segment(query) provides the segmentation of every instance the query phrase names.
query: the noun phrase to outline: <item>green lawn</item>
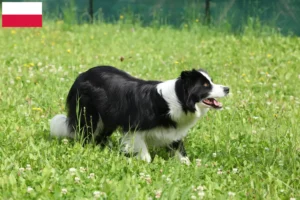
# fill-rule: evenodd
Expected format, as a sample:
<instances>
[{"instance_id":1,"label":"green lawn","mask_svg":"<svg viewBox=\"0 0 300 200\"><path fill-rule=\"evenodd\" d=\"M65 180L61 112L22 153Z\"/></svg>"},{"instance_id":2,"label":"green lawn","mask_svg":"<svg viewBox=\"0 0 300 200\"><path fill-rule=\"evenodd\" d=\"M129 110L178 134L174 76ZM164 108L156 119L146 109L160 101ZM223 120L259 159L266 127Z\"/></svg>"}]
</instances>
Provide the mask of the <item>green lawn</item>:
<instances>
[{"instance_id":1,"label":"green lawn","mask_svg":"<svg viewBox=\"0 0 300 200\"><path fill-rule=\"evenodd\" d=\"M160 29L136 27L124 24L108 25L103 24L91 26L86 25L69 27L60 22L54 24L47 21L42 29L0 29L0 65L1 69L0 90L0 199L92 199L97 197L111 199L200 199L300 199L300 138L299 134L300 104L300 38L275 35L258 35L253 32L246 33L241 37L203 27L185 27L181 30L176 30L166 27ZM118 140L121 134L117 133L112 138L114 145L112 150L107 149L101 150L98 146L89 145L82 147L80 143L66 140L62 141L49 138L49 120L56 114L65 112L64 106L67 93L78 73L86 70L91 67L103 64L115 66L141 78L164 80L177 78L182 70L202 67L208 71L216 83L224 84L231 87L232 95L221 100L224 106L222 111L211 111L191 129L185 141L187 152L192 163L189 167L170 157L162 150L153 151L154 160L151 164L132 158L127 158L119 154ZM120 61L120 56L124 57L124 62Z\"/></svg>"}]
</instances>

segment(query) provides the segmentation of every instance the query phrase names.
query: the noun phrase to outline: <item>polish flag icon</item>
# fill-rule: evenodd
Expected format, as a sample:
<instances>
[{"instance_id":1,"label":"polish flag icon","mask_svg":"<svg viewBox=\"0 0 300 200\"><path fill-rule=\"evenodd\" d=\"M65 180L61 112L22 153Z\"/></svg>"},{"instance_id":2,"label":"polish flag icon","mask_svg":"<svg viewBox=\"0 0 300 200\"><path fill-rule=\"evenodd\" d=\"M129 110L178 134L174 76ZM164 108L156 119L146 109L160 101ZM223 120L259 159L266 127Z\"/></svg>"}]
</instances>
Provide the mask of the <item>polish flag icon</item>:
<instances>
[{"instance_id":1,"label":"polish flag icon","mask_svg":"<svg viewBox=\"0 0 300 200\"><path fill-rule=\"evenodd\" d=\"M2 2L2 27L42 27L42 2Z\"/></svg>"}]
</instances>

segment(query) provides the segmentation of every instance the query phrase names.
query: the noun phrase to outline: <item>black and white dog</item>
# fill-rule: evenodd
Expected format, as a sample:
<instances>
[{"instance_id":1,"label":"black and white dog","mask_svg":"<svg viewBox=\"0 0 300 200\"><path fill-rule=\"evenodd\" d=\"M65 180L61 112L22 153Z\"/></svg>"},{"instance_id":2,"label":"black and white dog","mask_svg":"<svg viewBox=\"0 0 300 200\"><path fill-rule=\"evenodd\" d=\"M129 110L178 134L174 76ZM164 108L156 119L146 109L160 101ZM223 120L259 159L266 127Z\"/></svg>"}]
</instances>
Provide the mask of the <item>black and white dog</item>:
<instances>
[{"instance_id":1,"label":"black and white dog","mask_svg":"<svg viewBox=\"0 0 300 200\"><path fill-rule=\"evenodd\" d=\"M110 66L99 66L90 69L77 77L68 94L67 101L68 116L62 115L57 115L51 119L50 126L51 135L59 137L75 137L77 130L87 138L93 137L98 144L105 144L108 138L118 127L122 128L124 134L121 140L121 145L123 152L137 154L139 158L151 163L151 157L147 147L167 147L175 152L180 160L188 160L183 143L183 139L187 134L189 129L196 124L199 118L206 114L209 109L221 109L222 105L215 98L225 97L229 92L229 88L222 85L214 84L206 71L201 70L182 71L180 77L175 79L166 81L154 81L142 80L131 76L125 72Z\"/></svg>"}]
</instances>

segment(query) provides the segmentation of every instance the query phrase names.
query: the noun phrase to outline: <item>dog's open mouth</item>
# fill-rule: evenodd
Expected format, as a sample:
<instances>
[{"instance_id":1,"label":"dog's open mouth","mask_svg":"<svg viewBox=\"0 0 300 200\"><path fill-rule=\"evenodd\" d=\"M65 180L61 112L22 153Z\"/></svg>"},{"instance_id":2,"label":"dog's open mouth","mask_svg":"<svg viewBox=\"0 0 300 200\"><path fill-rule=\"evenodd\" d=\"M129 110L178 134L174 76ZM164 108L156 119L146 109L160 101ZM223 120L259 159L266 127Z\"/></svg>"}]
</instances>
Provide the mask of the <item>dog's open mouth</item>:
<instances>
[{"instance_id":1,"label":"dog's open mouth","mask_svg":"<svg viewBox=\"0 0 300 200\"><path fill-rule=\"evenodd\" d=\"M201 101L203 102L203 103L216 109L221 109L222 108L222 104L215 99L213 98L208 98Z\"/></svg>"}]
</instances>

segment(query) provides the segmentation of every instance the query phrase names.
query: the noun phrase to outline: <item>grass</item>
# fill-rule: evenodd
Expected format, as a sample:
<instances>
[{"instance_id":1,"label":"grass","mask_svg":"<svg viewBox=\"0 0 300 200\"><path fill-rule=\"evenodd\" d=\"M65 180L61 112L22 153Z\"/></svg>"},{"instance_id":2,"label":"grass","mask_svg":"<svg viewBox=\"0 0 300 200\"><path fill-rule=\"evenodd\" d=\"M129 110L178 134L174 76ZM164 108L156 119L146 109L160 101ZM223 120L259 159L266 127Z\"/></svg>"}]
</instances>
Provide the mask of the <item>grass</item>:
<instances>
[{"instance_id":1,"label":"grass","mask_svg":"<svg viewBox=\"0 0 300 200\"><path fill-rule=\"evenodd\" d=\"M296 37L283 37L277 34L259 35L248 32L241 36L237 36L199 26L187 26L178 31L167 27L155 28L144 28L121 23L113 25L107 24L74 26L69 27L61 22L45 22L43 29L1 29L0 34L0 56L1 68L0 91L0 199L92 199L97 197L111 199L192 199L196 198L213 199L300 199L300 153L299 118L300 92L298 84L300 80L300 39ZM221 100L225 108L221 111L211 111L191 129L185 141L188 155L193 163L189 166L185 165L172 158L168 158L163 151L153 151L156 155L152 164L118 155L118 132L113 137L114 146L112 150L106 149L102 150L92 144L82 147L80 143L66 140L61 141L49 138L49 120L56 114L65 112L64 104L67 93L78 73L100 64L114 65L140 78L166 80L179 76L181 70L201 67L209 71L215 82L231 86L232 96ZM124 62L120 61L120 56L124 57Z\"/></svg>"}]
</instances>

